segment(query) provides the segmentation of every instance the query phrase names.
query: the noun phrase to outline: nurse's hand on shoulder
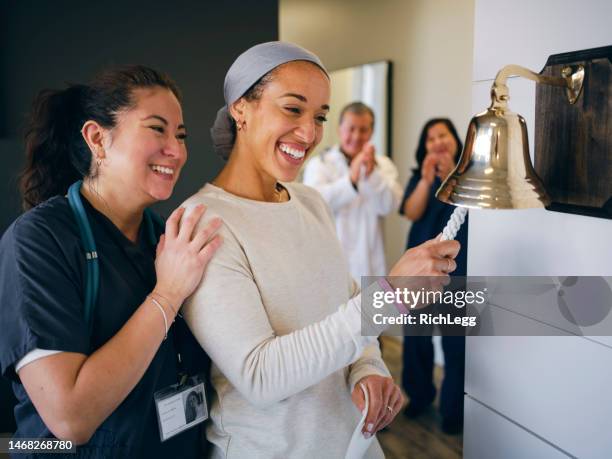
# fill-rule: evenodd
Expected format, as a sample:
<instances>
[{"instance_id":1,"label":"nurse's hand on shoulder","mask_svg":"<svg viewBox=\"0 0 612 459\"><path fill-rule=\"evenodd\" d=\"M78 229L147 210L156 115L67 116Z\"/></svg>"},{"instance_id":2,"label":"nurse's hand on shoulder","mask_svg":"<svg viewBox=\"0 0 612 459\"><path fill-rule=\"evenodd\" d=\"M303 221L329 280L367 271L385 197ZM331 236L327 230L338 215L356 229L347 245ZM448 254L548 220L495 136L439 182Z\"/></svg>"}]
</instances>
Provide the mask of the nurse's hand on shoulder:
<instances>
[{"instance_id":1,"label":"nurse's hand on shoulder","mask_svg":"<svg viewBox=\"0 0 612 459\"><path fill-rule=\"evenodd\" d=\"M205 205L198 205L185 215L185 208L181 207L175 210L167 220L165 232L158 245L155 264L157 279L157 283L154 291L165 297L175 305L180 306L187 297L192 294L201 281L205 268L222 242L221 236L216 234L222 223L221 219L215 218L201 229L195 230L206 210Z\"/></svg>"},{"instance_id":2,"label":"nurse's hand on shoulder","mask_svg":"<svg viewBox=\"0 0 612 459\"><path fill-rule=\"evenodd\" d=\"M352 393L352 400L361 413L365 407L365 400L363 392L360 385L364 386L368 393L369 403L369 407L362 432L366 438L368 438L391 423L401 409L404 402L404 398L398 385L394 383L392 378L378 375L370 375L361 379L355 386Z\"/></svg>"}]
</instances>

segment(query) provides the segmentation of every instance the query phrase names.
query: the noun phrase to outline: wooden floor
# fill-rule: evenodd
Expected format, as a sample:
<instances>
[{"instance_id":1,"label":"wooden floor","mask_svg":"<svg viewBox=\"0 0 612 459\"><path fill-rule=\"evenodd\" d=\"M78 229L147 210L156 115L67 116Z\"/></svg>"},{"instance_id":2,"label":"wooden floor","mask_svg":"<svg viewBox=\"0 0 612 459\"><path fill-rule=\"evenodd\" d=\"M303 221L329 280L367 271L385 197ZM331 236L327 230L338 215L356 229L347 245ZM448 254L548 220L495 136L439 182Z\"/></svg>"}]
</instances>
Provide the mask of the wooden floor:
<instances>
[{"instance_id":1,"label":"wooden floor","mask_svg":"<svg viewBox=\"0 0 612 459\"><path fill-rule=\"evenodd\" d=\"M387 459L457 459L462 458L462 436L452 436L444 434L440 428L441 417L437 410L439 402L437 398L433 407L416 420L409 420L400 413L386 431L378 433L377 437L383 448ZM397 338L383 337L383 357L395 380L399 385L401 374L401 360L402 344ZM436 366L434 373L435 384L439 388L443 373L443 369Z\"/></svg>"}]
</instances>

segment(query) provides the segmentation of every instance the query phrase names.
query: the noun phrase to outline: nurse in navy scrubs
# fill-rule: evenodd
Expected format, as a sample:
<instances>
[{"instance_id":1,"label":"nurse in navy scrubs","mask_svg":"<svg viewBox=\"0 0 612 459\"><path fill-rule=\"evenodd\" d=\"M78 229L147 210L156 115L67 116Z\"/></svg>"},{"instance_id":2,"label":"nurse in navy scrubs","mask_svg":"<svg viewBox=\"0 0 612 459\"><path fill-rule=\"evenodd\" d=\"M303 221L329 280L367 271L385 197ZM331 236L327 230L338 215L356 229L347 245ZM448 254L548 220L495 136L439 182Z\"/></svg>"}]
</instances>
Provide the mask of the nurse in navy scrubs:
<instances>
[{"instance_id":1,"label":"nurse in navy scrubs","mask_svg":"<svg viewBox=\"0 0 612 459\"><path fill-rule=\"evenodd\" d=\"M173 212L164 225L144 210L155 202L169 198L186 159L185 132L178 89L167 76L146 67L132 66L105 72L88 85L75 85L60 91L43 91L34 103L26 139L26 168L21 178L24 205L28 210L11 225L0 240L0 366L3 376L11 378L18 403L15 412L17 423L16 438L58 437L78 443L76 457L199 457L201 424L161 443L154 397L155 392L176 383L179 374L200 371L205 360L177 313L184 300L200 284L205 268L221 241L215 234L221 222L216 219L200 231L193 230L206 209L200 206L186 216L181 208ZM98 292L88 321L83 312L91 282L78 220L65 195L70 185L82 178L82 185L76 185L76 198L82 202L83 218L91 228L98 259Z\"/></svg>"},{"instance_id":2,"label":"nurse in navy scrubs","mask_svg":"<svg viewBox=\"0 0 612 459\"><path fill-rule=\"evenodd\" d=\"M441 233L455 207L438 200L434 195L442 182L452 171L458 159L462 149L461 141L454 126L450 120L445 118L436 118L428 121L423 128L416 153L417 166L406 188L401 206L400 213L413 222L407 241L407 249L417 246ZM425 336L405 336L404 340L402 384L411 401L404 413L408 418L415 418L421 415L435 399L436 391L433 381L434 353L432 338ZM463 417L465 338L457 336L442 336L442 346L444 354L444 376L440 396L440 411L442 415L442 430L449 434L458 434L462 429ZM468 224L467 220L461 227L456 237L462 246L456 258L457 267L451 276L466 276L467 262Z\"/></svg>"}]
</instances>

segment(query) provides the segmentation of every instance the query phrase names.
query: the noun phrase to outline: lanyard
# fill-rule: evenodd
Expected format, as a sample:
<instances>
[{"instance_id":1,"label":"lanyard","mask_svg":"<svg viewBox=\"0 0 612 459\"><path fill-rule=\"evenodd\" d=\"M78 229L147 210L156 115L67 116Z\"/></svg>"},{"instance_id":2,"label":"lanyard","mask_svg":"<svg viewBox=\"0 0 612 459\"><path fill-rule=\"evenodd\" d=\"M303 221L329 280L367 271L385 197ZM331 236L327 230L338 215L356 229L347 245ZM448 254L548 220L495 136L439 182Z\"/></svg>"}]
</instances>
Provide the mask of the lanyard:
<instances>
[{"instance_id":1,"label":"lanyard","mask_svg":"<svg viewBox=\"0 0 612 459\"><path fill-rule=\"evenodd\" d=\"M179 387L183 386L187 380L189 376L185 368L180 351L180 348L177 330L175 327L172 339L176 353L177 367L177 375L178 383Z\"/></svg>"},{"instance_id":2,"label":"lanyard","mask_svg":"<svg viewBox=\"0 0 612 459\"><path fill-rule=\"evenodd\" d=\"M93 312L95 308L97 300L99 285L99 268L98 255L95 242L88 217L85 211L81 198L80 191L82 184L81 179L70 186L68 190L68 201L76 219L85 253L87 271L85 282L85 297L84 314L86 323L91 331L93 320ZM157 238L154 229L153 220L163 226L163 219L148 209L145 209L143 218L149 238L153 245L157 244Z\"/></svg>"}]
</instances>

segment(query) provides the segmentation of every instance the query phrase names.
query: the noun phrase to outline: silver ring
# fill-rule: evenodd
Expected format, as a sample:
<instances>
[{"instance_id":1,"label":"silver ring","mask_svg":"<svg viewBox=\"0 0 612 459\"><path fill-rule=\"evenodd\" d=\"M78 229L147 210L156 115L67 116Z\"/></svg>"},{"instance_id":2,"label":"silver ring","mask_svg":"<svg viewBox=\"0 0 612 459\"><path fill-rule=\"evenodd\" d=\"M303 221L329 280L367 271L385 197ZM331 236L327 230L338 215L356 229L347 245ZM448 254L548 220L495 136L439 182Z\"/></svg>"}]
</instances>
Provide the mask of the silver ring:
<instances>
[{"instance_id":1,"label":"silver ring","mask_svg":"<svg viewBox=\"0 0 612 459\"><path fill-rule=\"evenodd\" d=\"M390 412L393 412L393 410L391 406L387 406L387 410Z\"/></svg>"}]
</instances>

